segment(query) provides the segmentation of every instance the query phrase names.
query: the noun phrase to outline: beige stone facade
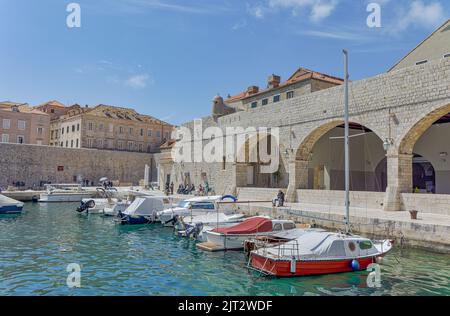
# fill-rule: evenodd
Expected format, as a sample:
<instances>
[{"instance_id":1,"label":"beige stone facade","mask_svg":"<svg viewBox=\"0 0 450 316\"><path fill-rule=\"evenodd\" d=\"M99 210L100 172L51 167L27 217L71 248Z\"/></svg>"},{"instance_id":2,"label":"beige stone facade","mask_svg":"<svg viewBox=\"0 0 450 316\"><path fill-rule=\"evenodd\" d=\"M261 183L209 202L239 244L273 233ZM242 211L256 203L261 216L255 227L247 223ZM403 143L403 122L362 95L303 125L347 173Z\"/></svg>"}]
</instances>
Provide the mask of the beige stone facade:
<instances>
[{"instance_id":1,"label":"beige stone facade","mask_svg":"<svg viewBox=\"0 0 450 316\"><path fill-rule=\"evenodd\" d=\"M389 70L392 71L404 68L427 63L431 61L443 59L450 59L450 20L448 20L439 28L432 34L409 53L395 65Z\"/></svg>"},{"instance_id":2,"label":"beige stone facade","mask_svg":"<svg viewBox=\"0 0 450 316\"><path fill-rule=\"evenodd\" d=\"M99 105L93 108L85 107L74 105L63 115L51 122L50 143L51 146L70 148L91 148L95 149L137 152L157 152L161 144L170 139L174 126L150 116L140 114L131 109L115 107L106 105Z\"/></svg>"},{"instance_id":3,"label":"beige stone facade","mask_svg":"<svg viewBox=\"0 0 450 316\"><path fill-rule=\"evenodd\" d=\"M50 124L50 116L45 113L29 107L28 104L16 103L7 101L0 103L0 142L5 143L27 144L48 145Z\"/></svg>"}]
</instances>

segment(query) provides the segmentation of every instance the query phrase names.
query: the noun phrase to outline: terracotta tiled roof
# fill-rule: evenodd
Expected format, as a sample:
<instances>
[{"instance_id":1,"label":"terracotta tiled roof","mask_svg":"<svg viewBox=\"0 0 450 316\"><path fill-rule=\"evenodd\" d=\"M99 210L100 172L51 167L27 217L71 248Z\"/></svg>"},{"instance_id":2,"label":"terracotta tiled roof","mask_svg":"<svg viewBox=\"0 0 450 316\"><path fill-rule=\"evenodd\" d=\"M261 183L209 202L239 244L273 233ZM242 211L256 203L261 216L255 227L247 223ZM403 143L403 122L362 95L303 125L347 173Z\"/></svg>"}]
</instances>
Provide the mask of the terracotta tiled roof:
<instances>
[{"instance_id":1,"label":"terracotta tiled roof","mask_svg":"<svg viewBox=\"0 0 450 316\"><path fill-rule=\"evenodd\" d=\"M231 103L251 97L255 96L285 87L305 80L314 79L331 83L338 85L343 84L344 80L340 78L335 77L318 72L310 70L303 68L299 68L289 79L284 82L280 83L279 87L265 89L258 92L259 93L250 94L246 91L234 96L229 97L225 101L225 103Z\"/></svg>"},{"instance_id":2,"label":"terracotta tiled roof","mask_svg":"<svg viewBox=\"0 0 450 316\"><path fill-rule=\"evenodd\" d=\"M88 114L91 115L106 117L117 119L125 120L138 121L142 122L159 124L166 125L172 125L154 117L137 113L135 110L127 108L113 106L101 104L93 108L89 109Z\"/></svg>"},{"instance_id":3,"label":"terracotta tiled roof","mask_svg":"<svg viewBox=\"0 0 450 316\"><path fill-rule=\"evenodd\" d=\"M0 102L0 110L12 112L14 107L17 107L20 113L31 113L41 115L49 115L32 107L31 107L26 103L20 103L8 101L4 101L6 102Z\"/></svg>"},{"instance_id":4,"label":"terracotta tiled roof","mask_svg":"<svg viewBox=\"0 0 450 316\"><path fill-rule=\"evenodd\" d=\"M176 140L172 139L170 140L169 140L164 143L160 146L160 149L170 149L174 147L176 143Z\"/></svg>"},{"instance_id":5,"label":"terracotta tiled roof","mask_svg":"<svg viewBox=\"0 0 450 316\"><path fill-rule=\"evenodd\" d=\"M42 107L40 106L50 105L52 106L64 108L66 106L60 102L56 100L52 100L47 102L46 102L35 107Z\"/></svg>"}]
</instances>

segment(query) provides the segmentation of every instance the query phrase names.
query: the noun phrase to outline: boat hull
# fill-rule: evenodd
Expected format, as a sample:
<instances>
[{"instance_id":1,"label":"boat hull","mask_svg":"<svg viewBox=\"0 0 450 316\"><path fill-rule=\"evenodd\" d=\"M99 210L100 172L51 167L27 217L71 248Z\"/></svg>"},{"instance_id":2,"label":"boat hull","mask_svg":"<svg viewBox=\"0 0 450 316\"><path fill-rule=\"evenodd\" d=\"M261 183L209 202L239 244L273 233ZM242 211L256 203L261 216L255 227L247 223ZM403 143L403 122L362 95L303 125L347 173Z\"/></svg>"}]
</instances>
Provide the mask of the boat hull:
<instances>
[{"instance_id":1,"label":"boat hull","mask_svg":"<svg viewBox=\"0 0 450 316\"><path fill-rule=\"evenodd\" d=\"M374 256L354 259L330 260L305 261L299 260L295 260L295 268L294 270L292 260L284 259L276 259L268 258L251 252L250 264L254 269L269 275L280 277L295 277L313 275L319 275L340 273L356 271L352 266L353 260L357 260L359 264L359 270L365 270L370 264L375 263L378 256Z\"/></svg>"},{"instance_id":2,"label":"boat hull","mask_svg":"<svg viewBox=\"0 0 450 316\"><path fill-rule=\"evenodd\" d=\"M80 202L84 199L88 199L93 195L89 193L75 193L61 194L57 193L55 194L41 194L39 200L37 201L41 203L62 202Z\"/></svg>"},{"instance_id":3,"label":"boat hull","mask_svg":"<svg viewBox=\"0 0 450 316\"><path fill-rule=\"evenodd\" d=\"M131 216L122 214L120 218L120 224L123 225L137 225L150 224L156 222L151 218L143 216Z\"/></svg>"},{"instance_id":4,"label":"boat hull","mask_svg":"<svg viewBox=\"0 0 450 316\"><path fill-rule=\"evenodd\" d=\"M19 205L5 205L0 207L0 215L11 214L19 214L21 213L23 209L23 205L17 204Z\"/></svg>"}]
</instances>

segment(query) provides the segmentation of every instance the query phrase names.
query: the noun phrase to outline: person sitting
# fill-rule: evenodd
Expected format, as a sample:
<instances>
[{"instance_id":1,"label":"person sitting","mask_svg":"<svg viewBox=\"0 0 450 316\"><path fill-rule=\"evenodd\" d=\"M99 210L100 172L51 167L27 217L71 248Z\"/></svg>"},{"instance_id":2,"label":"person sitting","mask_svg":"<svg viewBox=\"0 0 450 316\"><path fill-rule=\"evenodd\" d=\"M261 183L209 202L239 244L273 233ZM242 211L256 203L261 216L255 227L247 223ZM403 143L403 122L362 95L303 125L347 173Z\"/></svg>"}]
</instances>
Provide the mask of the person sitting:
<instances>
[{"instance_id":1,"label":"person sitting","mask_svg":"<svg viewBox=\"0 0 450 316\"><path fill-rule=\"evenodd\" d=\"M285 195L280 189L277 195L272 201L273 208L274 207L283 207L284 205L285 199Z\"/></svg>"}]
</instances>

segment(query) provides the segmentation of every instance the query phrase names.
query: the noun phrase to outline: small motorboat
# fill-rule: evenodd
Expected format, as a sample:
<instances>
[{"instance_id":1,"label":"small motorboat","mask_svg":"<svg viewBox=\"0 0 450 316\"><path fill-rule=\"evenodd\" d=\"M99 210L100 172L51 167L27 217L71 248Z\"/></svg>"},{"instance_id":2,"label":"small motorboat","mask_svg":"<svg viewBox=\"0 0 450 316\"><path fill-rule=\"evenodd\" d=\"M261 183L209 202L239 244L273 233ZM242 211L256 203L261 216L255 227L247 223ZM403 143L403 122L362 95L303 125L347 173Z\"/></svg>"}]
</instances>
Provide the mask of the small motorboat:
<instances>
[{"instance_id":1,"label":"small motorboat","mask_svg":"<svg viewBox=\"0 0 450 316\"><path fill-rule=\"evenodd\" d=\"M207 213L212 213L216 214L218 210L215 202L223 202L227 200L231 200L231 202L235 202L237 199L232 196L209 196L207 197L197 197L181 201L179 204L174 207L167 208L162 211L157 213L158 218L164 226L173 226L176 220L176 217L181 217L203 215ZM226 214L233 214L235 210L223 208L222 212Z\"/></svg>"},{"instance_id":2,"label":"small motorboat","mask_svg":"<svg viewBox=\"0 0 450 316\"><path fill-rule=\"evenodd\" d=\"M80 202L84 199L92 198L93 194L94 193L84 190L80 184L45 184L46 189L46 193L41 193L38 202L42 203L57 202Z\"/></svg>"},{"instance_id":3,"label":"small motorboat","mask_svg":"<svg viewBox=\"0 0 450 316\"><path fill-rule=\"evenodd\" d=\"M372 263L376 263L378 258L382 257L392 249L394 241L386 240L373 242L369 239L354 235L348 234L335 233L324 231L310 231L303 234L291 241L274 246L257 249L250 252L249 267L265 275L280 277L290 277L348 272L366 269Z\"/></svg>"},{"instance_id":4,"label":"small motorboat","mask_svg":"<svg viewBox=\"0 0 450 316\"><path fill-rule=\"evenodd\" d=\"M212 213L206 213L206 214L191 216L182 217L178 217L174 225L175 231L179 237L192 237L199 240L204 241L203 236L203 230L210 230L216 227L226 227L234 225L244 220L244 214L230 214L228 215L224 213Z\"/></svg>"},{"instance_id":5,"label":"small motorboat","mask_svg":"<svg viewBox=\"0 0 450 316\"><path fill-rule=\"evenodd\" d=\"M261 236L268 236L283 231L292 230L296 228L296 224L290 220L279 220L271 219L268 217L253 217L231 227L221 227L211 230L202 232L205 240L209 243L214 244L216 249L227 250L239 250L243 249L245 240L252 239Z\"/></svg>"},{"instance_id":6,"label":"small motorboat","mask_svg":"<svg viewBox=\"0 0 450 316\"><path fill-rule=\"evenodd\" d=\"M0 215L3 214L19 214L21 213L23 209L24 203L18 201L5 196L0 194Z\"/></svg>"},{"instance_id":7,"label":"small motorboat","mask_svg":"<svg viewBox=\"0 0 450 316\"><path fill-rule=\"evenodd\" d=\"M147 196L149 197L137 197L123 212L119 211L117 216L121 224L124 225L128 224L132 225L143 224L147 224L157 222L157 212L163 210L167 205L163 202L168 199L165 197Z\"/></svg>"}]
</instances>

